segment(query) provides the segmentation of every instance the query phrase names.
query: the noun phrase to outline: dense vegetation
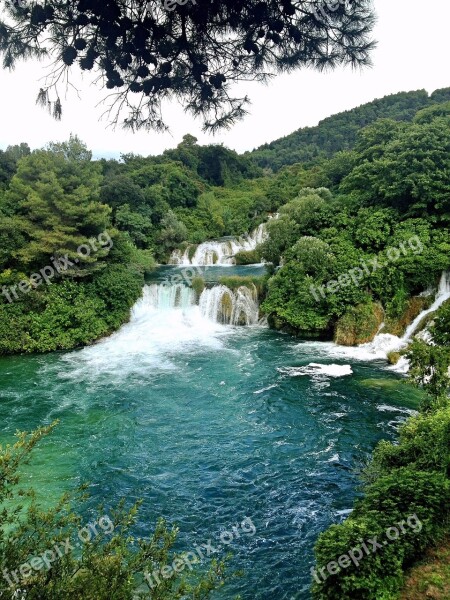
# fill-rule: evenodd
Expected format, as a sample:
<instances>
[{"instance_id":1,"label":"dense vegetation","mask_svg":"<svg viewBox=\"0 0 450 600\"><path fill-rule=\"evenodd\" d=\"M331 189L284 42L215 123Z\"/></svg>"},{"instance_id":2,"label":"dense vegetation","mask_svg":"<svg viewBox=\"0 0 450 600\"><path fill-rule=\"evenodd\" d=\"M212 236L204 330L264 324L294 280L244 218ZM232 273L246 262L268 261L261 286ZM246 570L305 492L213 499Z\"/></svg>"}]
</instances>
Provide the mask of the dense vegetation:
<instances>
[{"instance_id":1,"label":"dense vegetation","mask_svg":"<svg viewBox=\"0 0 450 600\"><path fill-rule=\"evenodd\" d=\"M450 302L440 310L431 331L435 346L419 340L413 343L409 353L412 381L426 391L420 414L409 419L401 428L398 444L381 441L375 450L372 461L365 470L364 496L357 501L351 516L341 524L332 526L320 536L316 546L317 566L313 586L314 596L319 600L353 599L375 600L396 598L404 582L404 570L424 554L425 548L437 545L448 534L450 526L450 459L449 452L450 430L450 377L449 373L450 355ZM342 557L353 551L354 560L345 561ZM380 545L375 548L368 540L376 540ZM368 554L363 546L364 542L368 548Z\"/></svg>"},{"instance_id":2,"label":"dense vegetation","mask_svg":"<svg viewBox=\"0 0 450 600\"><path fill-rule=\"evenodd\" d=\"M450 102L420 110L410 124L383 118L362 130L354 150L338 154L318 168L314 168L312 178L328 188L302 188L279 211L279 218L268 223L270 237L261 250L262 256L281 267L269 283L268 295L263 307L274 327L297 332L304 336L330 338L333 334L341 341L352 344L370 340L385 317L388 331L399 334L399 322L407 326L406 313L412 319L424 306L417 302L412 306L412 296L436 284L442 272L450 267Z\"/></svg>"},{"instance_id":3,"label":"dense vegetation","mask_svg":"<svg viewBox=\"0 0 450 600\"><path fill-rule=\"evenodd\" d=\"M25 143L0 152L0 287L0 354L67 349L92 342L117 328L129 318L129 308L140 295L145 273L158 262L166 262L172 250L226 235L240 235L278 213L268 224L269 239L255 251L240 253L236 260L243 265L264 259L272 264L271 278L251 281L265 298L262 307L272 326L306 337L335 339L341 343L354 344L371 340L384 320L386 331L399 335L430 299L418 295L427 288L435 288L442 271L450 269L450 92L442 89L429 98L422 92L398 95L328 120L317 128L296 137L299 163L285 166L275 174L263 175L260 165L276 170L287 163L282 143L265 162L257 154L241 156L219 145L201 146L188 134L176 148L156 157L124 155L120 161L93 161L89 150L76 138L32 152ZM398 445L381 442L365 475L364 497L358 501L350 518L321 535L316 550L319 571L324 568L326 577L313 578L316 598L382 600L394 597L402 585L404 569L448 531L450 410L448 406L450 350L450 305L443 305L431 329L434 342L414 341L409 351L412 381L427 390L421 413L403 427ZM129 559L117 589L130 594L133 557L127 554L120 535L106 555L97 547L85 558L71 557L50 583L57 591L71 569L83 568L70 585L94 586L98 597L109 597L97 575L115 567L116 549ZM334 566L337 560L364 541L385 535L386 530L406 520L405 531L377 552L365 554L359 565ZM59 524L59 512L37 517L33 508L23 526L24 545L16 548L3 536L0 549L11 565L26 554L28 525ZM7 449L0 460L14 483L17 452L27 454L41 434L28 441L24 437L14 451ZM36 579L36 597L52 597L45 581ZM237 277L220 280L233 289L244 282ZM193 284L198 295L204 287L204 281L197 276ZM407 525L408 517L415 517L415 527Z\"/></svg>"},{"instance_id":4,"label":"dense vegetation","mask_svg":"<svg viewBox=\"0 0 450 600\"><path fill-rule=\"evenodd\" d=\"M323 120L315 127L305 127L294 132L285 137L262 146L248 154L260 167L276 172L284 166L300 163L310 164L331 157L339 151L350 150L354 148L361 129L381 118L387 118L398 121L411 121L415 115L417 111L433 104L441 103L450 100L450 89L436 91L429 97L425 90L398 93L382 98L345 112L334 115Z\"/></svg>"},{"instance_id":5,"label":"dense vegetation","mask_svg":"<svg viewBox=\"0 0 450 600\"><path fill-rule=\"evenodd\" d=\"M121 160L92 161L91 154L77 138L32 153L25 143L0 153L0 224L3 242L0 254L0 284L2 288L0 353L43 351L68 348L92 342L113 330L127 319L130 307L139 295L145 272L157 262L167 262L172 249L192 247L205 240L248 232L277 210L280 217L269 222L270 240L254 252L238 254L237 263L246 264L264 259L282 266L271 280L263 308L273 326L309 337L332 338L350 344L370 340L384 316L392 332L397 334L424 305L410 297L435 283L441 271L448 267L449 163L448 103L432 104L449 98L449 90L438 90L429 98L423 91L397 95L331 118L316 128L320 139L339 140L344 126L348 132L348 145L353 145L357 125L384 116L359 132L354 149L336 152L331 158L285 167L273 176L264 176L251 155L241 156L219 145L199 146L194 136L186 135L177 147L153 158L124 154ZM29 277L43 269L55 271L49 285L39 285ZM79 257L77 248L88 243L91 252ZM103 242L95 251L90 244L101 235ZM386 263L383 268L371 267L375 258ZM390 260L392 249L400 250L399 258ZM332 281L342 282L332 288L325 287ZM66 268L55 268L62 261Z\"/></svg>"},{"instance_id":6,"label":"dense vegetation","mask_svg":"<svg viewBox=\"0 0 450 600\"><path fill-rule=\"evenodd\" d=\"M189 134L178 147L158 157L145 158L125 154L120 161L92 161L91 154L75 136L64 144L50 144L44 149L32 153L26 144L9 148L0 154L0 232L2 239L0 254L0 284L2 291L0 307L0 354L62 350L90 343L115 330L129 318L130 308L141 294L145 273L155 265L155 260L166 262L171 251L182 242L198 243L208 238L240 234L263 221L271 206L264 192L266 182L258 179L259 169L250 161L220 146L199 147Z\"/></svg>"}]
</instances>

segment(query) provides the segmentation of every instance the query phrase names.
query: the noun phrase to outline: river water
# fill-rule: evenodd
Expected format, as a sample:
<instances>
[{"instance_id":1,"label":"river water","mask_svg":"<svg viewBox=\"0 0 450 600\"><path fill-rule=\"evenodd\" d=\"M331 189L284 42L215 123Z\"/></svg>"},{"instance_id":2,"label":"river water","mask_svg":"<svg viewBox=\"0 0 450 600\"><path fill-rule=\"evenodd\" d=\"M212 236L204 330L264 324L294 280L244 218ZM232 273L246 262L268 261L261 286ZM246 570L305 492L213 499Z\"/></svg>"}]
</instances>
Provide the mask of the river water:
<instances>
[{"instance_id":1,"label":"river water","mask_svg":"<svg viewBox=\"0 0 450 600\"><path fill-rule=\"evenodd\" d=\"M58 418L61 424L42 444L25 476L37 488L48 505L62 492L85 480L91 483L91 509L103 501L107 510L124 497L128 505L140 498L144 499L135 533L145 536L160 515L181 528L176 549L186 552L210 540L219 558L232 551L231 568L243 570L243 577L231 581L215 598L233 598L238 592L244 600L309 600L310 569L313 563L313 546L319 532L348 515L357 490L357 471L380 439L393 439L401 422L417 408L418 396L397 374L388 370L384 361L366 361L340 354L331 344L305 343L262 326L236 327L221 324L202 314L199 306L191 303L189 294L169 302L166 295L147 292L147 301L141 300L133 310L131 321L112 336L91 347L64 354L4 358L0 360L0 415L3 439L10 439L15 430L29 430ZM246 516L254 524L255 534L242 533L226 549L220 542L220 533L240 524ZM161 269L160 279L175 271ZM229 266L227 274L237 271Z\"/></svg>"}]
</instances>

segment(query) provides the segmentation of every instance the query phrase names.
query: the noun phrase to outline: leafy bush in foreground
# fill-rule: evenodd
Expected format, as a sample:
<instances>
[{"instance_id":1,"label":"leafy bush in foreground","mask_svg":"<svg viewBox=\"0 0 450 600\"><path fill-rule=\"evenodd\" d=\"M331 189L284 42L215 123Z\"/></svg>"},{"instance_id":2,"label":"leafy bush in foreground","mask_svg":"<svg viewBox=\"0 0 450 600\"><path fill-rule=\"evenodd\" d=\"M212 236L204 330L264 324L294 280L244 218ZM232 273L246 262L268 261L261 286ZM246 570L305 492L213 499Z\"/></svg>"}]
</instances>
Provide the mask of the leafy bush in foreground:
<instances>
[{"instance_id":1,"label":"leafy bush in foreground","mask_svg":"<svg viewBox=\"0 0 450 600\"><path fill-rule=\"evenodd\" d=\"M41 439L51 431L54 424L28 435L24 433L18 434L18 441L12 446L0 447L0 567L0 597L9 600L24 598L28 600L133 600L139 599L166 600L208 598L211 591L223 584L224 563L212 562L208 571L204 574L173 572L172 577L162 578L158 585L145 579L144 573L160 572L182 555L175 555L172 549L177 533L175 528L169 529L161 519L149 539L136 539L130 532L136 520L138 505L127 512L122 505L100 518L106 520L108 527L96 527L97 534L77 548L67 549L74 535L83 530L83 519L71 509L70 495L65 495L52 510L41 510L33 491L19 489L20 468L29 461L31 451ZM86 497L82 487L72 499L82 503Z\"/></svg>"},{"instance_id":2,"label":"leafy bush in foreground","mask_svg":"<svg viewBox=\"0 0 450 600\"><path fill-rule=\"evenodd\" d=\"M351 516L340 525L333 525L319 537L315 549L317 564L313 586L313 595L318 600L390 600L397 597L404 580L404 571L430 547L435 546L450 530L450 405L448 393L450 387L448 346L428 345L421 341L413 344L408 355L412 364L410 380L427 391L426 399L422 404L422 413L409 419L401 428L398 445L383 441L378 444L371 461L364 474L365 483L363 499L357 501ZM328 566L375 536L383 543L375 551L363 556L358 565L352 563L331 573ZM420 527L406 529L394 540L387 539L389 530L413 515L416 526L420 522ZM445 307L437 320L440 324L447 314ZM325 577L317 576L321 569Z\"/></svg>"}]
</instances>

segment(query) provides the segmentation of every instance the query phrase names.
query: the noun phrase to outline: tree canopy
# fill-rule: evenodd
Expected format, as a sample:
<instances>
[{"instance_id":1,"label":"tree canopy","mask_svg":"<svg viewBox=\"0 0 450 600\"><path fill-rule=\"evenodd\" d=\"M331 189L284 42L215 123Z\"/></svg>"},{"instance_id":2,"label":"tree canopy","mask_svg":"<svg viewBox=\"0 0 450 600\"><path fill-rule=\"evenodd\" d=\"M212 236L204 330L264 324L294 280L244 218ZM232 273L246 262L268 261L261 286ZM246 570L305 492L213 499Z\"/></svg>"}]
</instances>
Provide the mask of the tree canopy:
<instances>
[{"instance_id":1,"label":"tree canopy","mask_svg":"<svg viewBox=\"0 0 450 600\"><path fill-rule=\"evenodd\" d=\"M17 60L49 56L53 61L53 71L37 99L60 119L62 112L60 89L73 65L95 73L99 83L111 91L109 115L114 124L120 121L129 128L167 129L160 106L166 98L176 97L190 113L203 119L205 131L229 126L246 114L247 97L236 98L231 95L230 86L237 81L265 80L272 75L304 66L322 69L340 64L363 66L370 62L369 55L374 44L370 36L374 21L371 0L340 0L335 2L278 0L149 0L80 0L72 2L45 0L26 2L5 0L5 17L0 22L0 48L4 68L13 68Z\"/></svg>"}]
</instances>

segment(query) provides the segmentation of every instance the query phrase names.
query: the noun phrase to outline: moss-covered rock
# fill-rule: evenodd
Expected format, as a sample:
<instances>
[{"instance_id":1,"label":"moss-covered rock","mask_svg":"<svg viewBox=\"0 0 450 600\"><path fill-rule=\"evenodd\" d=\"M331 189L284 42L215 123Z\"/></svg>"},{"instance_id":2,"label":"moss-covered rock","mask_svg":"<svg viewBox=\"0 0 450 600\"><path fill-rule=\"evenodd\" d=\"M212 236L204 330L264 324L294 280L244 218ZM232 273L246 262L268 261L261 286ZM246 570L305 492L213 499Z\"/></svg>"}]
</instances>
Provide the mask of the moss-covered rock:
<instances>
[{"instance_id":1,"label":"moss-covered rock","mask_svg":"<svg viewBox=\"0 0 450 600\"><path fill-rule=\"evenodd\" d=\"M223 276L218 279L219 283L227 287L231 290L234 291L241 287L246 287L251 290L255 300L259 300L262 301L266 292L267 278L264 276L242 276L234 275L232 276Z\"/></svg>"},{"instance_id":2,"label":"moss-covered rock","mask_svg":"<svg viewBox=\"0 0 450 600\"><path fill-rule=\"evenodd\" d=\"M197 245L190 245L188 251L188 257L191 262L195 254L198 247Z\"/></svg>"},{"instance_id":3,"label":"moss-covered rock","mask_svg":"<svg viewBox=\"0 0 450 600\"><path fill-rule=\"evenodd\" d=\"M387 333L401 337L405 332L407 328L421 312L430 306L432 299L428 297L413 297L408 300L405 310L399 318L391 318L387 317L385 321L385 325L383 329L383 333ZM426 321L419 326L418 331L426 325Z\"/></svg>"},{"instance_id":4,"label":"moss-covered rock","mask_svg":"<svg viewBox=\"0 0 450 600\"><path fill-rule=\"evenodd\" d=\"M206 286L205 280L203 277L199 276L195 276L192 280L192 287L196 295L197 300L199 299Z\"/></svg>"},{"instance_id":5,"label":"moss-covered rock","mask_svg":"<svg viewBox=\"0 0 450 600\"><path fill-rule=\"evenodd\" d=\"M224 293L221 299L220 304L220 312L219 316L222 323L230 323L233 309L233 301L231 296L231 292L229 293Z\"/></svg>"},{"instance_id":6,"label":"moss-covered rock","mask_svg":"<svg viewBox=\"0 0 450 600\"><path fill-rule=\"evenodd\" d=\"M334 341L338 344L348 346L353 346L372 341L379 330L384 318L384 312L382 306L377 303L369 302L371 303L361 304L351 308L337 321L335 328Z\"/></svg>"},{"instance_id":7,"label":"moss-covered rock","mask_svg":"<svg viewBox=\"0 0 450 600\"><path fill-rule=\"evenodd\" d=\"M389 364L394 365L398 364L399 361L403 354L397 351L392 351L387 354L387 359L389 363Z\"/></svg>"}]
</instances>

